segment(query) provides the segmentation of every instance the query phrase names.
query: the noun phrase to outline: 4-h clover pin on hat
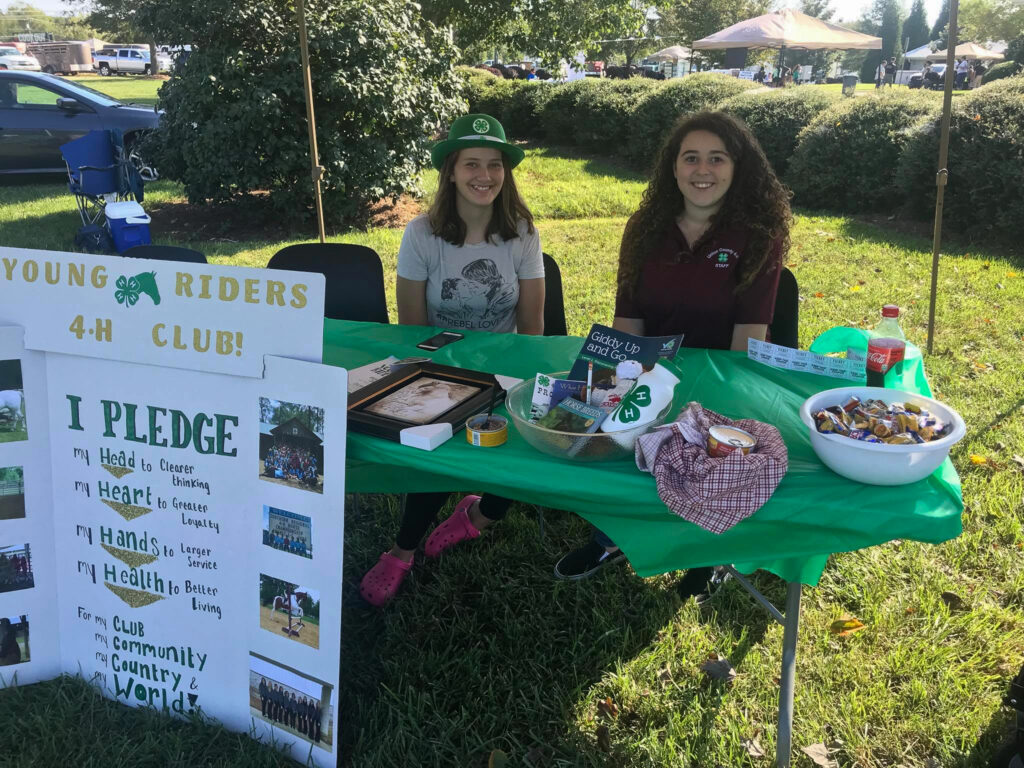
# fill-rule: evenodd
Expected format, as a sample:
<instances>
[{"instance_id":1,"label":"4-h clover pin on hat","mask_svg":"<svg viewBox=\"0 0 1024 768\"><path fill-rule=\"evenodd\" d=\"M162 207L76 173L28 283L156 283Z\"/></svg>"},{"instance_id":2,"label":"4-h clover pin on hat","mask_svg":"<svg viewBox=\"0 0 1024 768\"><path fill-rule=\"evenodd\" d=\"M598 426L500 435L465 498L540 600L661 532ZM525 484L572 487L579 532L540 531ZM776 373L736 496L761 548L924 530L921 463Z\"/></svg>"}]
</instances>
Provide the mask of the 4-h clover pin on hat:
<instances>
[{"instance_id":1,"label":"4-h clover pin on hat","mask_svg":"<svg viewBox=\"0 0 1024 768\"><path fill-rule=\"evenodd\" d=\"M435 145L431 151L432 166L436 169L440 169L448 155L455 151L470 147L487 147L497 149L505 154L513 168L521 162L525 154L521 149L506 142L505 132L502 126L495 118L485 114L469 114L456 119L448 132L448 138Z\"/></svg>"}]
</instances>

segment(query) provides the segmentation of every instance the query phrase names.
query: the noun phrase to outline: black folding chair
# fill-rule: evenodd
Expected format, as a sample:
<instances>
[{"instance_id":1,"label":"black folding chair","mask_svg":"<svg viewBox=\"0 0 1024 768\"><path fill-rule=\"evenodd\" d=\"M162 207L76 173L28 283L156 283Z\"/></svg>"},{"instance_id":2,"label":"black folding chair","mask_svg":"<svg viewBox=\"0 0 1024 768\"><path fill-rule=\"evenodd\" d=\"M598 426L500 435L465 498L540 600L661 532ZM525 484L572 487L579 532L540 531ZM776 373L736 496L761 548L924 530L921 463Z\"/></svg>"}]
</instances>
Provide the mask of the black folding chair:
<instances>
[{"instance_id":1,"label":"black folding chair","mask_svg":"<svg viewBox=\"0 0 1024 768\"><path fill-rule=\"evenodd\" d=\"M567 336L567 326L565 314L562 281L559 267L553 258L546 253L542 253L545 275L544 336Z\"/></svg>"},{"instance_id":2,"label":"black folding chair","mask_svg":"<svg viewBox=\"0 0 1024 768\"><path fill-rule=\"evenodd\" d=\"M122 255L123 257L141 258L155 260L175 261L193 263L208 263L205 255L198 251L180 246L158 245L147 244L135 246L126 250Z\"/></svg>"},{"instance_id":3,"label":"black folding chair","mask_svg":"<svg viewBox=\"0 0 1024 768\"><path fill-rule=\"evenodd\" d=\"M798 349L799 341L798 321L799 317L799 299L798 286L795 276L788 268L782 266L775 305L773 319L769 327L770 339L772 343L791 348Z\"/></svg>"},{"instance_id":4,"label":"black folding chair","mask_svg":"<svg viewBox=\"0 0 1024 768\"><path fill-rule=\"evenodd\" d=\"M325 318L332 319L389 323L385 294L383 268L378 254L369 247L353 244L331 243L304 243L286 247L272 257L267 265L269 269L292 270L325 274L326 281Z\"/></svg>"}]
</instances>

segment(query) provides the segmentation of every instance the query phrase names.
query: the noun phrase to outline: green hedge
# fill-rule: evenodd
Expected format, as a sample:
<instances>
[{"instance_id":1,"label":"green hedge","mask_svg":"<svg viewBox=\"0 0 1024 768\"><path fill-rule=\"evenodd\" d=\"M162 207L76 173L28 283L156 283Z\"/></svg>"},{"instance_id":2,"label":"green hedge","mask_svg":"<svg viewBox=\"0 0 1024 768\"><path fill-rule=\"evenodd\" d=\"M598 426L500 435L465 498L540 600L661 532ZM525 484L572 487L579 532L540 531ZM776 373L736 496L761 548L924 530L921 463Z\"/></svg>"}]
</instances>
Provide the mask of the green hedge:
<instances>
[{"instance_id":1,"label":"green hedge","mask_svg":"<svg viewBox=\"0 0 1024 768\"><path fill-rule=\"evenodd\" d=\"M541 127L547 143L553 145L572 145L576 143L576 133L578 126L576 115L580 99L592 92L604 87L606 80L595 79L583 79L552 86L553 90L545 102L541 112Z\"/></svg>"},{"instance_id":2,"label":"green hedge","mask_svg":"<svg viewBox=\"0 0 1024 768\"><path fill-rule=\"evenodd\" d=\"M983 76L982 80L983 84L987 84L1002 79L1014 76L1020 72L1022 67L1021 64L1015 61L1004 61L989 68Z\"/></svg>"},{"instance_id":3,"label":"green hedge","mask_svg":"<svg viewBox=\"0 0 1024 768\"><path fill-rule=\"evenodd\" d=\"M759 84L721 74L702 73L667 81L660 87L651 92L636 105L629 141L622 146L623 152L638 168L649 169L654 162L663 142L675 123L684 115L706 109L714 109L731 97L748 90L759 88Z\"/></svg>"},{"instance_id":4,"label":"green hedge","mask_svg":"<svg viewBox=\"0 0 1024 768\"><path fill-rule=\"evenodd\" d=\"M1024 115L1024 75L987 85L953 102L950 130L947 167L949 172L944 199L944 222L950 227L961 231L982 234L995 233L1008 240L1024 237ZM937 117L918 126L903 153L898 168L898 189L909 213L922 218L933 217L936 191L935 180L939 148L940 121Z\"/></svg>"},{"instance_id":5,"label":"green hedge","mask_svg":"<svg viewBox=\"0 0 1024 768\"><path fill-rule=\"evenodd\" d=\"M786 178L799 205L849 212L884 210L892 207L895 193L896 170L902 150L919 124L935 117L941 111L941 94L929 92L887 92L845 100L821 112L800 134L797 148L792 157Z\"/></svg>"},{"instance_id":6,"label":"green hedge","mask_svg":"<svg viewBox=\"0 0 1024 768\"><path fill-rule=\"evenodd\" d=\"M758 139L770 163L781 178L785 174L789 161L796 148L799 133L822 111L840 101L843 97L836 92L812 87L789 88L746 92L729 99L722 105L723 109L744 120Z\"/></svg>"},{"instance_id":7,"label":"green hedge","mask_svg":"<svg viewBox=\"0 0 1024 768\"><path fill-rule=\"evenodd\" d=\"M632 128L634 124L633 113L639 100L658 89L664 87L662 82L645 78L630 78L619 80L594 81L597 86L581 89L577 98L575 116L576 129L574 133L575 143L586 149L607 154L615 153L629 141Z\"/></svg>"}]
</instances>

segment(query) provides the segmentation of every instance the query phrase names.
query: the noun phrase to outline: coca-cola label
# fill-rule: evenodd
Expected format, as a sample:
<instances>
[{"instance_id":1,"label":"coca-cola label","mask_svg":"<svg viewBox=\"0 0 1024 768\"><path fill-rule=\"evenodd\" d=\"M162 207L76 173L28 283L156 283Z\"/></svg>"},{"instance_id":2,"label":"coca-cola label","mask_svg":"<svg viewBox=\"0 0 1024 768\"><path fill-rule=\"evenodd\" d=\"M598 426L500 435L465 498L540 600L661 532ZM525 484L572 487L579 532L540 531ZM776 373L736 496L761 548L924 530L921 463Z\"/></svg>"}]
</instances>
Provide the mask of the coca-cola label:
<instances>
[{"instance_id":1,"label":"coca-cola label","mask_svg":"<svg viewBox=\"0 0 1024 768\"><path fill-rule=\"evenodd\" d=\"M905 353L905 342L894 339L881 339L869 342L866 364L867 370L881 373L885 373L904 359Z\"/></svg>"}]
</instances>

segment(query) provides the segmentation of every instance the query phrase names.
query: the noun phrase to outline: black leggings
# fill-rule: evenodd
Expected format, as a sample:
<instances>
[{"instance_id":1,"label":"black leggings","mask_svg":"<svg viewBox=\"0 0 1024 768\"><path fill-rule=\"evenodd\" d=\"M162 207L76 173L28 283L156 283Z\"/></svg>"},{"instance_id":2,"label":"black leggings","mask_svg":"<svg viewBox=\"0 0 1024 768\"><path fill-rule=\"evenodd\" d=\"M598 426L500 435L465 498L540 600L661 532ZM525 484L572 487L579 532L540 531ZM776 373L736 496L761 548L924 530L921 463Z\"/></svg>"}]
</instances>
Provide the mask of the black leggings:
<instances>
[{"instance_id":1,"label":"black leggings","mask_svg":"<svg viewBox=\"0 0 1024 768\"><path fill-rule=\"evenodd\" d=\"M450 496L450 492L407 493L401 526L396 538L398 548L415 551L427 530L435 520L438 513ZM480 504L480 513L494 522L503 518L512 502L508 499L487 494L482 496Z\"/></svg>"}]
</instances>

